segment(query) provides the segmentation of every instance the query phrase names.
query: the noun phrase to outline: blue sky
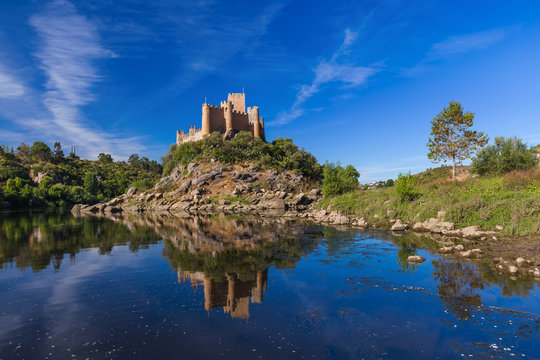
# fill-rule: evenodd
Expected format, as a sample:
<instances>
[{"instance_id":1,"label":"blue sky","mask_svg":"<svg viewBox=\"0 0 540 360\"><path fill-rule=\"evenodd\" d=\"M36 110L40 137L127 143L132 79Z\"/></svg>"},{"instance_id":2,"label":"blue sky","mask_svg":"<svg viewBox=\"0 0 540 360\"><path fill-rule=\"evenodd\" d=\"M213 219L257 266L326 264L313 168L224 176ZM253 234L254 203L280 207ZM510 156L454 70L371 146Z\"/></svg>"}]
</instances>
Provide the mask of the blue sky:
<instances>
[{"instance_id":1,"label":"blue sky","mask_svg":"<svg viewBox=\"0 0 540 360\"><path fill-rule=\"evenodd\" d=\"M466 109L476 113L475 127L491 136L519 136L531 145L540 144L540 3L536 1L346 1L196 1L71 1L65 0L43 1L5 0L0 5L0 143L16 146L22 141L61 141L65 149L74 144L80 156L95 158L99 152L111 153L116 160L125 159L133 152L158 160L175 140L175 132L201 122L201 103L206 99L217 106L228 92L241 92L245 87L247 106L258 105L265 120L267 138L290 137L320 159L353 164L361 173L361 182L396 177L399 172L416 172L434 166L426 157L431 118L452 100L460 101Z\"/></svg>"}]
</instances>

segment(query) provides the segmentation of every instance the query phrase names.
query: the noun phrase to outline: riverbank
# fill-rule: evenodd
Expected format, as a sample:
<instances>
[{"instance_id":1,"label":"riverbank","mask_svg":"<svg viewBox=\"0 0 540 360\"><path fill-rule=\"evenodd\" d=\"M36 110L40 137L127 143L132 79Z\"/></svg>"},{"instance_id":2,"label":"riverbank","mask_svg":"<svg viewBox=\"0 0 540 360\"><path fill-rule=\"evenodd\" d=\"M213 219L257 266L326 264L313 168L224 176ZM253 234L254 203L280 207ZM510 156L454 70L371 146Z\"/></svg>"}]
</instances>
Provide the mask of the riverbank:
<instances>
[{"instance_id":1,"label":"riverbank","mask_svg":"<svg viewBox=\"0 0 540 360\"><path fill-rule=\"evenodd\" d=\"M305 219L313 222L344 227L371 228L386 228L398 235L408 232L435 240L441 254L490 263L497 271L517 276L540 276L540 240L537 235L540 224L539 212L540 206L540 190L534 186L538 172L528 172L528 179L524 174L495 178L482 178L462 177L458 183L447 181L442 169L421 174L416 189L418 195L411 201L401 201L393 187L359 191L324 199L319 188L319 183L290 171L264 170L252 164L227 165L217 162L193 162L186 166L180 165L168 176L163 177L153 188L142 192L133 187L125 194L106 203L93 205L75 205L73 213L111 214L123 212L131 213L160 212L203 214L247 214L262 217L277 217L291 219ZM411 257L410 262L422 262L419 258Z\"/></svg>"}]
</instances>

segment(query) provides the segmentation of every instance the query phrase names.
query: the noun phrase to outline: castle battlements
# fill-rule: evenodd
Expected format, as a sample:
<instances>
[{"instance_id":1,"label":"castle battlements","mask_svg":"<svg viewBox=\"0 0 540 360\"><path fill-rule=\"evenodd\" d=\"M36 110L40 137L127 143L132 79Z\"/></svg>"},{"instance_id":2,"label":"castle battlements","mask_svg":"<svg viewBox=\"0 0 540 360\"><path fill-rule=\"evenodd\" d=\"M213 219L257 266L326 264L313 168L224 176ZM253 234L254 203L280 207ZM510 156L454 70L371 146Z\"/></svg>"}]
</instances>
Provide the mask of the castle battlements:
<instances>
[{"instance_id":1,"label":"castle battlements","mask_svg":"<svg viewBox=\"0 0 540 360\"><path fill-rule=\"evenodd\" d=\"M207 103L202 104L202 121L201 128L197 129L194 125L189 127L189 131L186 135L185 130L177 131L176 144L178 145L187 142L198 141L216 131L227 137L231 134L241 131L247 131L252 133L254 137L264 139L264 119L259 116L259 107L256 106L248 107L246 113L245 100L245 93L229 93L226 101L221 101L219 106L207 104Z\"/></svg>"}]
</instances>

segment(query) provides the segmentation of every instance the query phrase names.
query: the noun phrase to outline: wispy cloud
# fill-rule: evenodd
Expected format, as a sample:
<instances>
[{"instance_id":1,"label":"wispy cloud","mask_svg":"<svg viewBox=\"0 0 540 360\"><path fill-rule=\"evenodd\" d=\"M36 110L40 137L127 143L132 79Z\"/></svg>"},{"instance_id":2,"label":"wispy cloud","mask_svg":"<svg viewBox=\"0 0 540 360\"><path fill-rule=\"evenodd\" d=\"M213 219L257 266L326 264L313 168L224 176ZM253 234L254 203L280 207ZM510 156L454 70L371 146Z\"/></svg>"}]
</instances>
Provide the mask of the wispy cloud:
<instances>
[{"instance_id":1,"label":"wispy cloud","mask_svg":"<svg viewBox=\"0 0 540 360\"><path fill-rule=\"evenodd\" d=\"M21 81L17 79L14 75L10 74L2 64L0 64L0 98L6 99L17 98L25 94L25 88Z\"/></svg>"},{"instance_id":2,"label":"wispy cloud","mask_svg":"<svg viewBox=\"0 0 540 360\"><path fill-rule=\"evenodd\" d=\"M136 143L137 139L133 138L123 139L106 133L85 119L81 108L95 100L96 96L92 91L92 86L102 79L94 62L101 59L115 57L114 53L102 47L96 26L90 21L77 13L76 8L69 2L65 0L55 0L47 6L43 12L30 18L30 23L39 35L40 43L34 55L39 60L39 68L44 71L47 79L46 91L43 97L43 102L52 116L52 122L48 119L39 119L33 120L32 125L50 132L55 131L58 136L68 140L72 143L77 144L84 154L94 157L100 152L108 152L118 157L124 157L131 152L140 150Z\"/></svg>"},{"instance_id":3,"label":"wispy cloud","mask_svg":"<svg viewBox=\"0 0 540 360\"><path fill-rule=\"evenodd\" d=\"M412 77L430 70L434 68L437 61L444 59L450 56L484 49L496 43L501 41L511 33L519 28L519 25L494 29L462 35L455 36L451 36L440 42L434 43L424 59L412 68L408 68L402 69L401 75L407 77Z\"/></svg>"},{"instance_id":4,"label":"wispy cloud","mask_svg":"<svg viewBox=\"0 0 540 360\"><path fill-rule=\"evenodd\" d=\"M283 125L303 115L307 110L302 106L306 101L322 90L324 85L330 83L334 82L339 84L343 87L352 88L365 84L369 77L378 72L380 68L373 66L366 67L352 64L340 64L338 60L342 57L348 54L349 48L357 39L359 33L346 29L343 42L336 52L331 56L329 60L324 59L313 69L315 76L311 83L302 85L297 93L295 101L289 110L281 112L277 117L270 125Z\"/></svg>"},{"instance_id":5,"label":"wispy cloud","mask_svg":"<svg viewBox=\"0 0 540 360\"><path fill-rule=\"evenodd\" d=\"M441 42L433 44L431 51L428 57L432 58L455 54L463 53L475 50L483 49L493 44L502 40L508 34L509 30L507 27L502 29L496 29L457 36L452 36Z\"/></svg>"}]
</instances>

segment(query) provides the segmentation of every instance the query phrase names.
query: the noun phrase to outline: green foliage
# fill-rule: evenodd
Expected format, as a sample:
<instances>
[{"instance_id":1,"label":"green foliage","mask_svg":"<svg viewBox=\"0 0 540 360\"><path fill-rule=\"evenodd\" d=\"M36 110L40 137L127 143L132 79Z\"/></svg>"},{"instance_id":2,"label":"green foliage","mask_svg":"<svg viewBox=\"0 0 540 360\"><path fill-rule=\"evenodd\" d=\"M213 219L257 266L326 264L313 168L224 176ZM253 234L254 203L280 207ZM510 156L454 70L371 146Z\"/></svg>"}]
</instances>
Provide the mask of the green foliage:
<instances>
[{"instance_id":1,"label":"green foliage","mask_svg":"<svg viewBox=\"0 0 540 360\"><path fill-rule=\"evenodd\" d=\"M113 163L113 159L111 155L110 154L100 153L98 156L98 161L105 163Z\"/></svg>"},{"instance_id":2,"label":"green foliage","mask_svg":"<svg viewBox=\"0 0 540 360\"><path fill-rule=\"evenodd\" d=\"M137 184L141 190L152 187L160 177L163 168L156 162L143 157L137 166L131 166L124 162L114 162L109 154L103 154L101 161L81 160L77 158L63 156L60 143L55 144L55 157L47 145L41 142L35 142L31 149L23 143L17 149L17 153L0 153L0 208L29 208L55 206L68 206L75 203L94 203L98 201L107 201L124 193L133 184ZM44 176L38 185L31 180L30 175L36 176L40 173Z\"/></svg>"},{"instance_id":3,"label":"green foliage","mask_svg":"<svg viewBox=\"0 0 540 360\"><path fill-rule=\"evenodd\" d=\"M295 170L300 174L311 179L320 179L323 170L313 155L294 144L291 139L278 138L270 144L258 138L254 138L250 132L240 132L231 140L224 140L219 132L215 132L201 141L185 143L178 146L172 145L167 153L162 159L164 176L170 174L173 169L181 164L186 165L196 160L208 160L212 159L229 164L252 162L261 167L282 170Z\"/></svg>"},{"instance_id":4,"label":"green foliage","mask_svg":"<svg viewBox=\"0 0 540 360\"><path fill-rule=\"evenodd\" d=\"M49 161L52 155L52 152L50 148L45 143L38 141L35 141L30 149L30 154L34 157L42 161Z\"/></svg>"},{"instance_id":5,"label":"green foliage","mask_svg":"<svg viewBox=\"0 0 540 360\"><path fill-rule=\"evenodd\" d=\"M411 201L418 197L419 193L416 188L417 178L409 172L406 174L399 174L397 181L395 183L395 191L401 201Z\"/></svg>"},{"instance_id":6,"label":"green foliage","mask_svg":"<svg viewBox=\"0 0 540 360\"><path fill-rule=\"evenodd\" d=\"M459 227L477 225L486 230L492 230L498 225L503 226L502 234L508 236L517 236L534 235L540 233L540 168L526 171L512 172L502 176L470 178L462 182L454 182L445 180L441 181L440 177L422 180L425 173L414 176L419 179L415 186L416 191L422 194L411 201L402 201L396 190L397 184L392 188L383 188L344 194L324 199L320 206L329 210L364 218L367 222L386 222L398 218L410 224L427 220L432 217L437 217L437 213L442 210L446 211L445 220L453 222ZM428 173L449 173L447 168L429 170Z\"/></svg>"},{"instance_id":7,"label":"green foliage","mask_svg":"<svg viewBox=\"0 0 540 360\"><path fill-rule=\"evenodd\" d=\"M430 137L427 144L429 151L428 158L435 162L445 161L451 161L453 166L453 178L455 175L455 166L472 155L478 149L484 146L488 141L488 137L481 132L470 130L473 124L474 116L473 112L465 112L462 106L459 102L451 101L448 107L443 109L440 113L435 116L431 122L432 128Z\"/></svg>"},{"instance_id":8,"label":"green foliage","mask_svg":"<svg viewBox=\"0 0 540 360\"><path fill-rule=\"evenodd\" d=\"M356 169L351 164L344 168L339 163L330 163L326 162L324 166L323 174L322 189L323 194L325 197L342 194L344 193L353 191L358 189L358 179L360 175Z\"/></svg>"},{"instance_id":9,"label":"green foliage","mask_svg":"<svg viewBox=\"0 0 540 360\"><path fill-rule=\"evenodd\" d=\"M55 157L59 158L64 157L64 154L61 145L61 143L57 141L57 142L54 143L54 153Z\"/></svg>"},{"instance_id":10,"label":"green foliage","mask_svg":"<svg viewBox=\"0 0 540 360\"><path fill-rule=\"evenodd\" d=\"M478 152L477 157L473 159L473 171L479 175L498 174L503 174L513 171L533 169L537 164L538 160L534 149L528 147L523 143L521 139L515 138L496 137L493 145L489 145Z\"/></svg>"}]
</instances>

